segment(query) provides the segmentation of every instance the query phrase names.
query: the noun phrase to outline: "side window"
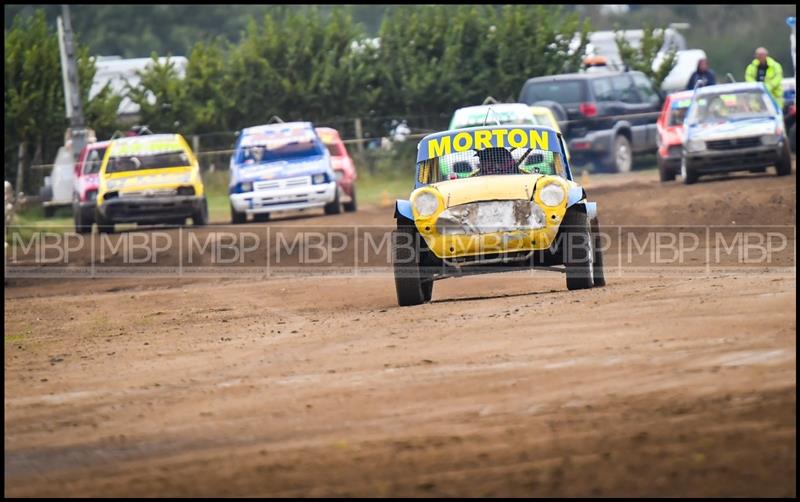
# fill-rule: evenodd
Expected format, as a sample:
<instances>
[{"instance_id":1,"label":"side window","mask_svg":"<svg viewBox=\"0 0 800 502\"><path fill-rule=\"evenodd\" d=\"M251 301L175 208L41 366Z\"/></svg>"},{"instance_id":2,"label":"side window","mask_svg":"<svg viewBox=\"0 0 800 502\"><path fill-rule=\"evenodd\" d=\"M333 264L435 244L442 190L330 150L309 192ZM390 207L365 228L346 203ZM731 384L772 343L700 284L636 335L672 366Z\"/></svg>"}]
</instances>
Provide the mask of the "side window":
<instances>
[{"instance_id":1,"label":"side window","mask_svg":"<svg viewBox=\"0 0 800 502\"><path fill-rule=\"evenodd\" d=\"M83 169L83 174L93 174L99 172L101 160L98 150L90 151Z\"/></svg>"},{"instance_id":2,"label":"side window","mask_svg":"<svg viewBox=\"0 0 800 502\"><path fill-rule=\"evenodd\" d=\"M592 86L594 93L596 101L602 102L603 101L614 101L615 99L614 92L611 85L610 79L606 78L600 78L592 80Z\"/></svg>"},{"instance_id":3,"label":"side window","mask_svg":"<svg viewBox=\"0 0 800 502\"><path fill-rule=\"evenodd\" d=\"M658 103L660 99L654 90L649 80L643 74L633 74L633 80L636 88L645 102Z\"/></svg>"},{"instance_id":4,"label":"side window","mask_svg":"<svg viewBox=\"0 0 800 502\"><path fill-rule=\"evenodd\" d=\"M611 78L612 84L617 100L631 104L637 104L642 102L632 83L628 74L620 75Z\"/></svg>"}]
</instances>

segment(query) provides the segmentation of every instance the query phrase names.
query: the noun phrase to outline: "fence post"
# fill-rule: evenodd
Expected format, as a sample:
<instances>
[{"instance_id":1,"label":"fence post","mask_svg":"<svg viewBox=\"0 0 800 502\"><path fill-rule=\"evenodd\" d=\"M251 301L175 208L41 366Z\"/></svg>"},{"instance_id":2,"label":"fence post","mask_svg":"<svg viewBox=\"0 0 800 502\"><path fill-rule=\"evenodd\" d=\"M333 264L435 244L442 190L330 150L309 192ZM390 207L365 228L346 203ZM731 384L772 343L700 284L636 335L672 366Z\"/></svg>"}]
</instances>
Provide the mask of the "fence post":
<instances>
[{"instance_id":1,"label":"fence post","mask_svg":"<svg viewBox=\"0 0 800 502\"><path fill-rule=\"evenodd\" d=\"M198 163L199 161L199 155L200 143L199 136L195 134L195 135L192 136L192 147L194 154L198 159Z\"/></svg>"},{"instance_id":2,"label":"fence post","mask_svg":"<svg viewBox=\"0 0 800 502\"><path fill-rule=\"evenodd\" d=\"M355 118L355 133L357 141L357 146L359 153L363 153L364 149L363 140L363 134L361 118Z\"/></svg>"},{"instance_id":3,"label":"fence post","mask_svg":"<svg viewBox=\"0 0 800 502\"><path fill-rule=\"evenodd\" d=\"M16 189L17 193L24 192L22 183L23 185L24 179L23 174L25 147L25 142L21 142L19 146L18 151L18 163L17 172Z\"/></svg>"}]
</instances>

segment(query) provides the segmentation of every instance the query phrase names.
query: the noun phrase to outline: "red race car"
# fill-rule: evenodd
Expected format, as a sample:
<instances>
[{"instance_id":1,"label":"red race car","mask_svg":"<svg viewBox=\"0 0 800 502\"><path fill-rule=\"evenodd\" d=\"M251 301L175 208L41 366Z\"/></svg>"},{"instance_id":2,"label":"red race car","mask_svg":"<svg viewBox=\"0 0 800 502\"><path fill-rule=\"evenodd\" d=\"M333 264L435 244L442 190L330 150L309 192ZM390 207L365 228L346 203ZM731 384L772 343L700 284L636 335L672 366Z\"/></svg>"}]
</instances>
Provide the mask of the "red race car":
<instances>
[{"instance_id":1,"label":"red race car","mask_svg":"<svg viewBox=\"0 0 800 502\"><path fill-rule=\"evenodd\" d=\"M681 91L667 96L657 123L657 142L658 146L657 157L660 180L664 182L674 180L680 168L683 133L683 123L691 101L693 91Z\"/></svg>"},{"instance_id":2,"label":"red race car","mask_svg":"<svg viewBox=\"0 0 800 502\"><path fill-rule=\"evenodd\" d=\"M355 166L344 145L337 130L326 127L319 127L315 130L330 153L331 157L332 168L335 174L343 203L344 210L348 212L354 212L357 208L355 183L357 176Z\"/></svg>"},{"instance_id":3,"label":"red race car","mask_svg":"<svg viewBox=\"0 0 800 502\"><path fill-rule=\"evenodd\" d=\"M90 233L95 219L95 210L99 181L98 175L105 153L110 141L89 143L83 148L75 165L73 197L73 211L76 233Z\"/></svg>"}]
</instances>

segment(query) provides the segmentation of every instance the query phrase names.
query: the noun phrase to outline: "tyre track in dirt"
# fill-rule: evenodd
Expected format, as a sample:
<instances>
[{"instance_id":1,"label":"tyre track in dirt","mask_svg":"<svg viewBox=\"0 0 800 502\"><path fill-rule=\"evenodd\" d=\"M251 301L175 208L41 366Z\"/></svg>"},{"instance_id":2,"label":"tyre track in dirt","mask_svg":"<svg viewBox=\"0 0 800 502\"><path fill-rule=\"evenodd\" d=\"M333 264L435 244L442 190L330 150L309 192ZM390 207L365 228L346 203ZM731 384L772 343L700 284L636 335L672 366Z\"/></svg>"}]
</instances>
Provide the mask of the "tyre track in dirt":
<instances>
[{"instance_id":1,"label":"tyre track in dirt","mask_svg":"<svg viewBox=\"0 0 800 502\"><path fill-rule=\"evenodd\" d=\"M796 277L794 269L765 273L610 276L606 289L568 292L559 273L515 273L445 280L435 285L433 303L413 308L397 308L391 277L260 279L245 278L10 280L5 289L5 492L6 496L81 495L223 495L300 496L352 495L667 496L795 495L796 435ZM659 185L651 171L624 177L597 177L587 191L598 203L602 225L686 224L795 225L796 178L751 175L689 186ZM391 225L391 209L367 208L355 215L361 225ZM345 224L349 215L291 220L298 225Z\"/></svg>"}]
</instances>

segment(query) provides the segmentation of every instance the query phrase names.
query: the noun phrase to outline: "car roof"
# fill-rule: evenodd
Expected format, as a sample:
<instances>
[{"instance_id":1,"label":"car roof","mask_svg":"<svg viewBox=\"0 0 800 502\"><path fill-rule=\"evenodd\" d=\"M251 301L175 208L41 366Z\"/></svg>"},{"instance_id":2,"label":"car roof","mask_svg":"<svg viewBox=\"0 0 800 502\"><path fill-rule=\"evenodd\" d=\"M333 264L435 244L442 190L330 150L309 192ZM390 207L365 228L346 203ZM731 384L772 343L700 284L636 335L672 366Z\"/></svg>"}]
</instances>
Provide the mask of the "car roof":
<instances>
[{"instance_id":1,"label":"car roof","mask_svg":"<svg viewBox=\"0 0 800 502\"><path fill-rule=\"evenodd\" d=\"M528 79L525 83L532 83L571 80L588 80L603 77L616 76L635 73L637 74L641 74L641 72L635 71L621 71L607 70L609 71L597 72L586 72L572 73L535 77Z\"/></svg>"},{"instance_id":2,"label":"car roof","mask_svg":"<svg viewBox=\"0 0 800 502\"><path fill-rule=\"evenodd\" d=\"M144 135L132 136L124 137L113 140L116 144L141 143L152 142L170 140L177 140L178 134L153 134L151 135Z\"/></svg>"},{"instance_id":3,"label":"car roof","mask_svg":"<svg viewBox=\"0 0 800 502\"><path fill-rule=\"evenodd\" d=\"M313 129L313 126L311 122L295 121L297 122L289 122L269 124L259 125L242 129L242 135L264 132L280 130L303 129Z\"/></svg>"},{"instance_id":4,"label":"car roof","mask_svg":"<svg viewBox=\"0 0 800 502\"><path fill-rule=\"evenodd\" d=\"M472 111L485 111L491 108L499 111L505 109L523 109L528 110L529 108L527 104L521 103L498 103L496 104L491 104L470 106L459 108L453 113Z\"/></svg>"},{"instance_id":5,"label":"car roof","mask_svg":"<svg viewBox=\"0 0 800 502\"><path fill-rule=\"evenodd\" d=\"M748 90L759 90L766 91L761 82L741 82L739 83L731 83L709 86L705 86L697 89L696 92L698 95L724 92L732 92Z\"/></svg>"},{"instance_id":6,"label":"car roof","mask_svg":"<svg viewBox=\"0 0 800 502\"><path fill-rule=\"evenodd\" d=\"M86 145L87 150L92 150L104 148L108 146L111 142L111 140L104 140L106 141L101 141L90 143Z\"/></svg>"},{"instance_id":7,"label":"car roof","mask_svg":"<svg viewBox=\"0 0 800 502\"><path fill-rule=\"evenodd\" d=\"M689 98L691 98L693 94L693 91L678 91L680 92L670 93L667 97L668 99L673 100L679 100Z\"/></svg>"}]
</instances>

